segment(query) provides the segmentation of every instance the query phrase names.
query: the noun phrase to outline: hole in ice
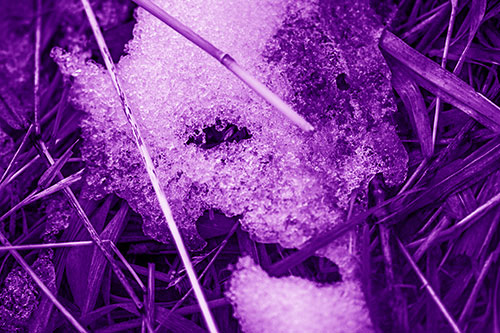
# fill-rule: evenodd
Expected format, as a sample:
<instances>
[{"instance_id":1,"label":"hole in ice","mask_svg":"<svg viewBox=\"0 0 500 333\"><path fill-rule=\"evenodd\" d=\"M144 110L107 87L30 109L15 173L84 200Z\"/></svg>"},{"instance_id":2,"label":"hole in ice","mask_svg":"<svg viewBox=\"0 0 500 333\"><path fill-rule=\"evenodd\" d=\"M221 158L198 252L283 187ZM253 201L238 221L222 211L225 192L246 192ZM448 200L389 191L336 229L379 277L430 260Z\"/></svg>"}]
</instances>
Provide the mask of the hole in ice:
<instances>
[{"instance_id":1,"label":"hole in ice","mask_svg":"<svg viewBox=\"0 0 500 333\"><path fill-rule=\"evenodd\" d=\"M349 89L350 87L346 80L347 75L344 73L340 73L336 78L337 89L344 91Z\"/></svg>"},{"instance_id":2,"label":"hole in ice","mask_svg":"<svg viewBox=\"0 0 500 333\"><path fill-rule=\"evenodd\" d=\"M238 126L229 123L223 128L221 120L217 120L215 125L210 126L203 128L200 132L200 130L195 131L194 135L190 136L185 144L194 144L204 149L210 149L215 147L225 142L239 142L243 140L250 139L252 136L249 131L246 127L238 128Z\"/></svg>"},{"instance_id":3,"label":"hole in ice","mask_svg":"<svg viewBox=\"0 0 500 333\"><path fill-rule=\"evenodd\" d=\"M342 277L338 265L326 258L317 256L313 256L290 269L291 270L282 276L296 276L321 284L325 284L325 285L337 283L342 281ZM279 252L288 255L298 251L295 249L284 249L278 245L281 250Z\"/></svg>"}]
</instances>

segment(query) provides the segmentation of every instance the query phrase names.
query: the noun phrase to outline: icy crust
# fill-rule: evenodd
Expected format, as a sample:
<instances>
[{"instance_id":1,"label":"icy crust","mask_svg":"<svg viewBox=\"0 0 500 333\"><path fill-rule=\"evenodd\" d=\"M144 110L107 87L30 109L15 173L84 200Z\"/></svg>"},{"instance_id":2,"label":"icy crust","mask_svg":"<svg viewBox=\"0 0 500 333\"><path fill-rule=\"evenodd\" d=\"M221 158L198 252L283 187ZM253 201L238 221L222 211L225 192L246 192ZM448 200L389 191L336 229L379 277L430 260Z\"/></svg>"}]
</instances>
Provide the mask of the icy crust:
<instances>
[{"instance_id":1,"label":"icy crust","mask_svg":"<svg viewBox=\"0 0 500 333\"><path fill-rule=\"evenodd\" d=\"M331 286L320 286L310 281L296 277L287 277L277 278L271 277L257 265L253 261L250 257L240 258L236 270L231 277L229 290L227 295L234 307L236 315L244 332L249 333L267 333L320 332L337 333L343 332L360 333L374 332L373 330L362 292L356 282L348 281Z\"/></svg>"},{"instance_id":2,"label":"icy crust","mask_svg":"<svg viewBox=\"0 0 500 333\"><path fill-rule=\"evenodd\" d=\"M313 235L341 221L353 190L365 186L371 175L383 171L389 183L399 183L405 176L407 156L395 133L394 127L386 119L395 108L390 96L389 73L377 48L377 38L381 28L374 18L364 17L370 12L367 5L338 1L301 2L291 1L249 1L245 0L219 1L196 0L192 1L154 1L232 56L286 99L316 127L315 133L304 133L265 103L218 63L165 25L142 10L138 10L134 38L128 45L128 54L118 64L119 74L153 157L175 218L193 249L204 244L196 232L194 222L206 208L218 208L229 216L243 214L242 225L257 241L278 242L285 247L297 247ZM89 113L82 127L85 141L82 153L87 163L88 195L97 198L113 191L128 200L132 207L144 217L144 233L160 241L168 241L169 235L136 148L131 140L131 134L107 74L101 67L60 51L53 53L64 71L74 77L73 102ZM207 150L186 142L200 129L217 124L218 119L222 128L229 123L248 128L252 137L237 143L225 143Z\"/></svg>"},{"instance_id":3,"label":"icy crust","mask_svg":"<svg viewBox=\"0 0 500 333\"><path fill-rule=\"evenodd\" d=\"M3 282L0 292L0 332L27 332L27 326L32 315L37 309L41 292L33 280L23 268L15 267L7 276ZM51 259L52 253L47 253L43 252L33 263L32 268L48 288L54 293L56 292L55 275L55 269Z\"/></svg>"},{"instance_id":4,"label":"icy crust","mask_svg":"<svg viewBox=\"0 0 500 333\"><path fill-rule=\"evenodd\" d=\"M3 172L7 167L13 154L14 148L14 144L12 138L9 136L0 128L0 173L4 173Z\"/></svg>"}]
</instances>

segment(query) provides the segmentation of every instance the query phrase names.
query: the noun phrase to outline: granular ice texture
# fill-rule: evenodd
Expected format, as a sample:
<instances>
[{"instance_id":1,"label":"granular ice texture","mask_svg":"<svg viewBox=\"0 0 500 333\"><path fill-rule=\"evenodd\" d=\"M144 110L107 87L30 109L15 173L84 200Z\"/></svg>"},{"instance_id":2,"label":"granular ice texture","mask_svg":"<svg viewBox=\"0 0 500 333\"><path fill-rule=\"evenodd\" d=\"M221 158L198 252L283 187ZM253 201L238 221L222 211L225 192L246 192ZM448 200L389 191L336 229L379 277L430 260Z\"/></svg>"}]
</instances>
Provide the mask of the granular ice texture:
<instances>
[{"instance_id":1,"label":"granular ice texture","mask_svg":"<svg viewBox=\"0 0 500 333\"><path fill-rule=\"evenodd\" d=\"M154 1L168 12L231 55L245 68L285 99L317 129L311 133L304 133L263 101L218 63L157 19L139 8L133 38L127 46L127 53L118 63L118 72L151 152L175 219L192 249L203 247L203 241L196 232L195 221L208 208L218 209L228 216L242 215L241 224L257 241L278 242L285 247L298 247L312 236L342 221L353 189L365 188L371 176L382 171L389 185L401 182L406 174L407 156L390 120L395 108L391 95L389 72L377 47L377 39L383 28L365 1L297 1L196 0L192 1ZM87 195L97 199L113 191L125 199L142 215L146 234L160 241L169 242L168 227L161 216L155 197L109 77L103 68L80 57L55 49L53 54L64 73L73 77L72 101L89 115L82 125L84 141L82 153L87 165ZM219 144L213 144L213 138L219 138Z\"/></svg>"},{"instance_id":2,"label":"granular ice texture","mask_svg":"<svg viewBox=\"0 0 500 333\"><path fill-rule=\"evenodd\" d=\"M0 329L3 332L25 332L29 319L38 306L40 292L35 283L25 270L17 266L9 273L4 281L0 294ZM49 254L44 253L35 261L32 267L34 271L52 292L55 292L55 270Z\"/></svg>"},{"instance_id":3,"label":"granular ice texture","mask_svg":"<svg viewBox=\"0 0 500 333\"><path fill-rule=\"evenodd\" d=\"M45 230L43 234L43 237L46 242L51 242L55 241L57 235L62 231L69 227L70 219L72 215L72 209L67 200L63 196L58 194L49 197L44 203L44 207L46 218Z\"/></svg>"},{"instance_id":4,"label":"granular ice texture","mask_svg":"<svg viewBox=\"0 0 500 333\"><path fill-rule=\"evenodd\" d=\"M373 332L363 295L358 285L354 281L349 281L330 286L320 286L310 281L297 277L285 277L279 278L269 277L249 256L240 259L236 270L231 277L229 290L227 295L235 309L235 316L238 318L244 332L251 333L269 333L318 332L338 333L342 332L361 333Z\"/></svg>"},{"instance_id":5,"label":"granular ice texture","mask_svg":"<svg viewBox=\"0 0 500 333\"><path fill-rule=\"evenodd\" d=\"M10 161L13 154L14 146L12 138L9 136L0 128L0 174L2 174L7 167Z\"/></svg>"}]
</instances>

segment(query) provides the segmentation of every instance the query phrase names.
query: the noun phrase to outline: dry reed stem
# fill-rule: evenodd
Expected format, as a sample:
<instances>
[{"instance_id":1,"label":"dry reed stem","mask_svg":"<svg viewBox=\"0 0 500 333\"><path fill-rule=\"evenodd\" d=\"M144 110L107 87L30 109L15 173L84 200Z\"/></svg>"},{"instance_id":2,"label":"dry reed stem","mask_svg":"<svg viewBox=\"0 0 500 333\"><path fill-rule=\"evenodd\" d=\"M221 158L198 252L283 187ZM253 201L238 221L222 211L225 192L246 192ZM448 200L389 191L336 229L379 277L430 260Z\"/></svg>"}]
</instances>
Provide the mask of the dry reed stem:
<instances>
[{"instance_id":1,"label":"dry reed stem","mask_svg":"<svg viewBox=\"0 0 500 333\"><path fill-rule=\"evenodd\" d=\"M227 243L229 239L235 233L239 223L237 221L225 238L221 243L218 248L216 252L205 268L200 275L199 278L201 280L207 272L210 267L212 266L216 259ZM172 307L170 311L173 312L177 310L182 304L190 294L192 292L192 288L190 288L182 298Z\"/></svg>"},{"instance_id":2,"label":"dry reed stem","mask_svg":"<svg viewBox=\"0 0 500 333\"><path fill-rule=\"evenodd\" d=\"M59 248L70 247L89 246L95 243L92 241L75 241L73 242L48 243L42 244L32 244L18 245L14 245L4 246L0 247L0 251L17 250L28 250L43 249L52 248L50 249Z\"/></svg>"},{"instance_id":3,"label":"dry reed stem","mask_svg":"<svg viewBox=\"0 0 500 333\"><path fill-rule=\"evenodd\" d=\"M37 136L40 135L40 120L39 122L40 114L40 76L40 52L42 21L41 22L42 12L42 0L37 0L36 22L35 39L34 65L35 66L34 73L34 122L35 132Z\"/></svg>"},{"instance_id":4,"label":"dry reed stem","mask_svg":"<svg viewBox=\"0 0 500 333\"><path fill-rule=\"evenodd\" d=\"M168 225L193 288L201 308L204 319L210 332L214 333L218 331L202 290L199 284L188 253L185 246L178 228L175 222L165 194L158 178L157 173L146 145L143 139L139 128L128 102L127 98L117 76L116 69L94 13L88 0L81 0L86 14L89 21L107 69L119 98L126 117L131 127L136 145L141 155L151 182Z\"/></svg>"},{"instance_id":5,"label":"dry reed stem","mask_svg":"<svg viewBox=\"0 0 500 333\"><path fill-rule=\"evenodd\" d=\"M138 5L179 33L213 57L265 100L285 115L291 121L305 131L313 131L314 127L279 97L244 69L228 54L220 50L179 21L170 15L150 0L133 0Z\"/></svg>"}]
</instances>

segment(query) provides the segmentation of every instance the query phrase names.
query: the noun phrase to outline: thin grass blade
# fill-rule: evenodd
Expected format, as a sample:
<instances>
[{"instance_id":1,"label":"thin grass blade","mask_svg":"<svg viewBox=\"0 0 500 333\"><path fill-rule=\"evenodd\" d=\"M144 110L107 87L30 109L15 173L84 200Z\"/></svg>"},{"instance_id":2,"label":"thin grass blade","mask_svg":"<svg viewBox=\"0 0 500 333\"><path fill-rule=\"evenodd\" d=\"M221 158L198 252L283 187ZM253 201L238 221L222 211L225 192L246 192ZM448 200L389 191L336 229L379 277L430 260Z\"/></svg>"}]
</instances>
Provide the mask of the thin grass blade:
<instances>
[{"instance_id":1,"label":"thin grass blade","mask_svg":"<svg viewBox=\"0 0 500 333\"><path fill-rule=\"evenodd\" d=\"M56 176L72 155L72 150L78 142L78 140L70 146L56 162L52 165L43 173L38 182L38 189L44 189L50 185Z\"/></svg>"},{"instance_id":2,"label":"thin grass blade","mask_svg":"<svg viewBox=\"0 0 500 333\"><path fill-rule=\"evenodd\" d=\"M84 315L94 309L97 299L107 263L106 259L102 253L96 248L94 248L92 259L90 265L87 286L87 292L82 313ZM119 210L100 235L102 239L106 239L112 242L116 242L126 225L126 218L128 211L128 205L124 201Z\"/></svg>"},{"instance_id":3,"label":"thin grass blade","mask_svg":"<svg viewBox=\"0 0 500 333\"><path fill-rule=\"evenodd\" d=\"M486 12L486 8L487 0L472 0L471 5L471 10L467 18L471 21L469 31L467 42L465 47L460 56L457 63L454 68L453 73L460 73L460 72L465 61L466 54L467 54L474 38L481 24L483 19Z\"/></svg>"},{"instance_id":4,"label":"thin grass blade","mask_svg":"<svg viewBox=\"0 0 500 333\"><path fill-rule=\"evenodd\" d=\"M402 252L410 264L425 288L436 304L441 312L444 316L448 322L450 326L455 333L460 333L462 332L458 325L434 290L430 285L428 281L423 274L411 256L408 252L405 247L397 237L395 237L398 244Z\"/></svg>"},{"instance_id":5,"label":"thin grass blade","mask_svg":"<svg viewBox=\"0 0 500 333\"><path fill-rule=\"evenodd\" d=\"M126 96L117 76L115 67L108 48L103 37L96 18L88 0L81 0L93 31L95 37L116 91L119 97L124 112L128 121L131 126L136 145L141 155L149 177L159 202L162 211L165 217L183 263L185 267L196 296L201 307L205 321L210 332L218 332L216 325L206 301L205 297L199 284L188 253L185 246L179 230L173 218L171 210L162 187L159 181L156 170L142 136L136 120L129 106Z\"/></svg>"}]
</instances>

